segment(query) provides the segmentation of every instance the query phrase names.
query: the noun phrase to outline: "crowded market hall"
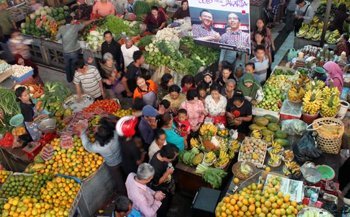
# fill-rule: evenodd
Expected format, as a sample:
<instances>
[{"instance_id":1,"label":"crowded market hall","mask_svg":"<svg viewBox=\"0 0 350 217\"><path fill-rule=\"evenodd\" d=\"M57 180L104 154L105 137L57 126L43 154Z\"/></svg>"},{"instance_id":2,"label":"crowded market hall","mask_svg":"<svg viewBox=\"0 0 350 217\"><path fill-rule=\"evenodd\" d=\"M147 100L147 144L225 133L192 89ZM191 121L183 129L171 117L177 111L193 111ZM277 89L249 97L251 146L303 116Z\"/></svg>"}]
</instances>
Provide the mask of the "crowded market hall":
<instances>
[{"instance_id":1,"label":"crowded market hall","mask_svg":"<svg viewBox=\"0 0 350 217\"><path fill-rule=\"evenodd\" d=\"M44 0L0 0L0 217L287 217L350 217L350 0Z\"/></svg>"}]
</instances>

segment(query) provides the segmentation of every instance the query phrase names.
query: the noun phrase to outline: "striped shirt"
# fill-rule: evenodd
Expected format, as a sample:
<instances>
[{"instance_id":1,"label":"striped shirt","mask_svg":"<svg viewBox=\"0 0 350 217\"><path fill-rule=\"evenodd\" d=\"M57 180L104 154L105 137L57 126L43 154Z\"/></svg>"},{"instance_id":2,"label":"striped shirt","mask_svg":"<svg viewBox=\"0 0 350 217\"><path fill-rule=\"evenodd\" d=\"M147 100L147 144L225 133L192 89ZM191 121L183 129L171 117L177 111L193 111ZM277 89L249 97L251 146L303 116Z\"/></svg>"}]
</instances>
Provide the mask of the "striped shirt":
<instances>
[{"instance_id":1,"label":"striped shirt","mask_svg":"<svg viewBox=\"0 0 350 217\"><path fill-rule=\"evenodd\" d=\"M244 32L240 30L233 32L229 31L223 34L221 37L220 43L227 44L231 46L233 46L237 48L244 49L246 50L250 48L250 37L249 33Z\"/></svg>"},{"instance_id":2,"label":"striped shirt","mask_svg":"<svg viewBox=\"0 0 350 217\"><path fill-rule=\"evenodd\" d=\"M209 30L205 28L205 27L200 24L196 24L192 25L192 33L194 38L198 38L210 36L214 36L218 33L212 28L209 29Z\"/></svg>"},{"instance_id":3,"label":"striped shirt","mask_svg":"<svg viewBox=\"0 0 350 217\"><path fill-rule=\"evenodd\" d=\"M99 72L96 67L89 65L87 70L84 74L77 71L75 73L73 83L75 84L79 84L81 83L84 93L89 95L95 98L95 99L101 96L102 95L101 90L99 85L99 81L101 81L101 77Z\"/></svg>"}]
</instances>

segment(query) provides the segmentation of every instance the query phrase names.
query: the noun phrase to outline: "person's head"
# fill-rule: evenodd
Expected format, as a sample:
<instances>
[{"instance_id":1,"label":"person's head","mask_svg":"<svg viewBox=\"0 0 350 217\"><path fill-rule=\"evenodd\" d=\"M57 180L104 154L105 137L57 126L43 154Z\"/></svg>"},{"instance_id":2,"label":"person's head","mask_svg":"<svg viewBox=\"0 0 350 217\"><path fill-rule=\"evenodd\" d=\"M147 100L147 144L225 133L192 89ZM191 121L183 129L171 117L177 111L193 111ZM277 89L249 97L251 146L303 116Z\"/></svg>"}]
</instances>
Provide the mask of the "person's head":
<instances>
[{"instance_id":1,"label":"person's head","mask_svg":"<svg viewBox=\"0 0 350 217\"><path fill-rule=\"evenodd\" d=\"M104 117L100 119L98 129L97 127L97 132L95 132L95 136L94 134L96 141L100 144L98 145L103 146L109 143L114 136L115 128L115 124L109 118L105 117Z\"/></svg>"},{"instance_id":2,"label":"person's head","mask_svg":"<svg viewBox=\"0 0 350 217\"><path fill-rule=\"evenodd\" d=\"M147 85L146 81L143 77L139 76L136 78L136 83L139 88L142 89L147 89Z\"/></svg>"},{"instance_id":3,"label":"person's head","mask_svg":"<svg viewBox=\"0 0 350 217\"><path fill-rule=\"evenodd\" d=\"M142 98L138 98L134 99L132 106L132 110L135 111L142 111L143 107L145 106L144 102Z\"/></svg>"},{"instance_id":4,"label":"person's head","mask_svg":"<svg viewBox=\"0 0 350 217\"><path fill-rule=\"evenodd\" d=\"M187 101L191 101L196 99L198 96L197 91L195 89L191 89L187 92L186 97Z\"/></svg>"},{"instance_id":5,"label":"person's head","mask_svg":"<svg viewBox=\"0 0 350 217\"><path fill-rule=\"evenodd\" d=\"M75 70L78 72L83 74L87 72L88 68L84 60L82 59L78 59L78 60L75 65Z\"/></svg>"},{"instance_id":6,"label":"person's head","mask_svg":"<svg viewBox=\"0 0 350 217\"><path fill-rule=\"evenodd\" d=\"M71 24L74 20L75 19L71 16L68 16L65 18L66 24Z\"/></svg>"},{"instance_id":7,"label":"person's head","mask_svg":"<svg viewBox=\"0 0 350 217\"><path fill-rule=\"evenodd\" d=\"M240 27L240 20L237 14L233 13L230 13L228 16L228 23L232 31L233 30L238 30Z\"/></svg>"},{"instance_id":8,"label":"person's head","mask_svg":"<svg viewBox=\"0 0 350 217\"><path fill-rule=\"evenodd\" d=\"M211 26L213 22L213 17L212 13L211 13L207 10L203 10L200 12L200 16L199 18L203 25L208 28L211 27Z\"/></svg>"},{"instance_id":9,"label":"person's head","mask_svg":"<svg viewBox=\"0 0 350 217\"><path fill-rule=\"evenodd\" d=\"M18 29L14 29L13 31L12 29L11 36L12 39L18 39L16 40L22 39L22 37L21 33Z\"/></svg>"},{"instance_id":10,"label":"person's head","mask_svg":"<svg viewBox=\"0 0 350 217\"><path fill-rule=\"evenodd\" d=\"M126 48L131 48L133 44L133 42L131 38L130 37L126 37L125 42Z\"/></svg>"},{"instance_id":11,"label":"person's head","mask_svg":"<svg viewBox=\"0 0 350 217\"><path fill-rule=\"evenodd\" d=\"M25 66L23 65L25 65L24 59L20 54L16 54L18 55L15 55L16 64L21 65Z\"/></svg>"},{"instance_id":12,"label":"person's head","mask_svg":"<svg viewBox=\"0 0 350 217\"><path fill-rule=\"evenodd\" d=\"M259 32L255 32L254 37L254 39L256 43L260 44L264 42L264 36L261 32L257 31Z\"/></svg>"},{"instance_id":13,"label":"person's head","mask_svg":"<svg viewBox=\"0 0 350 217\"><path fill-rule=\"evenodd\" d=\"M211 95L213 99L220 99L220 90L218 86L216 85L212 85L210 89L210 95Z\"/></svg>"},{"instance_id":14,"label":"person's head","mask_svg":"<svg viewBox=\"0 0 350 217\"><path fill-rule=\"evenodd\" d=\"M182 0L181 5L183 11L189 10L188 9L188 1L186 0Z\"/></svg>"},{"instance_id":15,"label":"person's head","mask_svg":"<svg viewBox=\"0 0 350 217\"><path fill-rule=\"evenodd\" d=\"M2 3L0 3L0 10L4 10L8 7L6 3L4 2Z\"/></svg>"},{"instance_id":16,"label":"person's head","mask_svg":"<svg viewBox=\"0 0 350 217\"><path fill-rule=\"evenodd\" d=\"M135 144L138 149L143 149L143 144L142 139L138 136L134 136L133 140Z\"/></svg>"},{"instance_id":17,"label":"person's head","mask_svg":"<svg viewBox=\"0 0 350 217\"><path fill-rule=\"evenodd\" d=\"M265 47L262 45L257 45L256 49L255 50L255 57L258 59L264 59L265 55Z\"/></svg>"},{"instance_id":18,"label":"person's head","mask_svg":"<svg viewBox=\"0 0 350 217\"><path fill-rule=\"evenodd\" d=\"M305 4L305 0L296 0L296 3L300 8L304 6Z\"/></svg>"},{"instance_id":19,"label":"person's head","mask_svg":"<svg viewBox=\"0 0 350 217\"><path fill-rule=\"evenodd\" d=\"M184 121L188 120L188 115L186 110L184 109L179 109L177 115L177 119L180 121Z\"/></svg>"},{"instance_id":20,"label":"person's head","mask_svg":"<svg viewBox=\"0 0 350 217\"><path fill-rule=\"evenodd\" d=\"M115 206L114 211L115 217L128 216L130 213L131 212L133 203L132 202L128 197L124 196L118 196L115 201Z\"/></svg>"},{"instance_id":21,"label":"person's head","mask_svg":"<svg viewBox=\"0 0 350 217\"><path fill-rule=\"evenodd\" d=\"M168 90L169 87L174 84L173 76L169 73L165 73L161 78L160 85L164 90Z\"/></svg>"},{"instance_id":22,"label":"person's head","mask_svg":"<svg viewBox=\"0 0 350 217\"><path fill-rule=\"evenodd\" d=\"M224 79L229 79L232 73L232 68L229 66L225 65L224 64L222 68L222 72L221 74Z\"/></svg>"},{"instance_id":23,"label":"person's head","mask_svg":"<svg viewBox=\"0 0 350 217\"><path fill-rule=\"evenodd\" d=\"M25 102L29 102L30 100L30 96L28 91L27 88L23 87L25 86L21 86L17 88L16 87L15 94L17 98L17 101Z\"/></svg>"},{"instance_id":24,"label":"person's head","mask_svg":"<svg viewBox=\"0 0 350 217\"><path fill-rule=\"evenodd\" d=\"M170 143L165 146L163 146L159 153L163 160L169 163L173 161L177 156L179 152L179 149L174 145Z\"/></svg>"},{"instance_id":25,"label":"person's head","mask_svg":"<svg viewBox=\"0 0 350 217\"><path fill-rule=\"evenodd\" d=\"M207 96L206 87L205 85L199 85L197 88L197 96L202 99L203 99Z\"/></svg>"},{"instance_id":26,"label":"person's head","mask_svg":"<svg viewBox=\"0 0 350 217\"><path fill-rule=\"evenodd\" d=\"M138 166L136 177L139 182L140 183L145 185L147 184L153 179L155 171L152 165L151 165L147 163L143 163Z\"/></svg>"},{"instance_id":27,"label":"person's head","mask_svg":"<svg viewBox=\"0 0 350 217\"><path fill-rule=\"evenodd\" d=\"M147 106L144 106L142 110L142 114L145 119L150 125L156 122L156 117L158 116L158 112L155 108L150 105L145 105Z\"/></svg>"},{"instance_id":28,"label":"person's head","mask_svg":"<svg viewBox=\"0 0 350 217\"><path fill-rule=\"evenodd\" d=\"M349 40L349 35L345 33L341 35L343 36L341 38L346 42L350 41Z\"/></svg>"},{"instance_id":29,"label":"person's head","mask_svg":"<svg viewBox=\"0 0 350 217\"><path fill-rule=\"evenodd\" d=\"M165 112L161 117L161 126L164 127L171 127L173 123L173 117L171 113L169 112Z\"/></svg>"},{"instance_id":30,"label":"person's head","mask_svg":"<svg viewBox=\"0 0 350 217\"><path fill-rule=\"evenodd\" d=\"M209 70L205 70L207 71L204 71L203 76L203 81L207 84L211 84L213 80L213 75Z\"/></svg>"},{"instance_id":31,"label":"person's head","mask_svg":"<svg viewBox=\"0 0 350 217\"><path fill-rule=\"evenodd\" d=\"M136 51L135 51L133 55L133 59L136 64L141 65L143 64L145 59L144 58L142 51L138 51L140 50Z\"/></svg>"},{"instance_id":32,"label":"person's head","mask_svg":"<svg viewBox=\"0 0 350 217\"><path fill-rule=\"evenodd\" d=\"M264 21L262 21L264 20L260 18L256 21L256 25L257 29L261 29L260 30L264 29L265 25Z\"/></svg>"},{"instance_id":33,"label":"person's head","mask_svg":"<svg viewBox=\"0 0 350 217\"><path fill-rule=\"evenodd\" d=\"M242 92L238 91L236 91L233 97L233 103L236 107L240 108L242 105L244 101L244 96Z\"/></svg>"},{"instance_id":34,"label":"person's head","mask_svg":"<svg viewBox=\"0 0 350 217\"><path fill-rule=\"evenodd\" d=\"M151 14L155 17L157 17L159 12L158 9L158 7L156 6L152 6L151 9Z\"/></svg>"},{"instance_id":35,"label":"person's head","mask_svg":"<svg viewBox=\"0 0 350 217\"><path fill-rule=\"evenodd\" d=\"M248 73L254 74L255 70L255 64L250 62L246 64L245 67L245 72Z\"/></svg>"},{"instance_id":36,"label":"person's head","mask_svg":"<svg viewBox=\"0 0 350 217\"><path fill-rule=\"evenodd\" d=\"M226 91L230 92L234 91L234 90L236 86L236 81L233 79L228 79L228 80L225 84Z\"/></svg>"},{"instance_id":37,"label":"person's head","mask_svg":"<svg viewBox=\"0 0 350 217\"><path fill-rule=\"evenodd\" d=\"M181 89L178 85L174 84L173 85L169 87L169 94L171 99L174 100L178 99L180 95Z\"/></svg>"},{"instance_id":38,"label":"person's head","mask_svg":"<svg viewBox=\"0 0 350 217\"><path fill-rule=\"evenodd\" d=\"M236 78L241 78L243 75L243 67L242 66L238 66L237 68L236 66L235 73Z\"/></svg>"},{"instance_id":39,"label":"person's head","mask_svg":"<svg viewBox=\"0 0 350 217\"><path fill-rule=\"evenodd\" d=\"M108 52L104 54L103 57L104 64L109 67L112 67L114 64L114 59L112 54Z\"/></svg>"},{"instance_id":40,"label":"person's head","mask_svg":"<svg viewBox=\"0 0 350 217\"><path fill-rule=\"evenodd\" d=\"M169 109L171 104L168 100L164 99L159 103L159 106L162 106L165 110Z\"/></svg>"},{"instance_id":41,"label":"person's head","mask_svg":"<svg viewBox=\"0 0 350 217\"><path fill-rule=\"evenodd\" d=\"M181 86L182 88L186 88L188 90L194 86L195 81L193 76L191 75L185 75L181 80Z\"/></svg>"},{"instance_id":42,"label":"person's head","mask_svg":"<svg viewBox=\"0 0 350 217\"><path fill-rule=\"evenodd\" d=\"M156 144L160 147L164 146L166 142L166 135L164 130L159 128L155 130L155 140Z\"/></svg>"},{"instance_id":43,"label":"person's head","mask_svg":"<svg viewBox=\"0 0 350 217\"><path fill-rule=\"evenodd\" d=\"M107 43L111 43L113 39L113 36L111 31L105 31L104 34L104 39Z\"/></svg>"},{"instance_id":44,"label":"person's head","mask_svg":"<svg viewBox=\"0 0 350 217\"><path fill-rule=\"evenodd\" d=\"M243 83L245 87L249 88L253 86L254 82L254 78L252 74L248 73L246 74L245 74L243 78L241 79L243 79Z\"/></svg>"}]
</instances>

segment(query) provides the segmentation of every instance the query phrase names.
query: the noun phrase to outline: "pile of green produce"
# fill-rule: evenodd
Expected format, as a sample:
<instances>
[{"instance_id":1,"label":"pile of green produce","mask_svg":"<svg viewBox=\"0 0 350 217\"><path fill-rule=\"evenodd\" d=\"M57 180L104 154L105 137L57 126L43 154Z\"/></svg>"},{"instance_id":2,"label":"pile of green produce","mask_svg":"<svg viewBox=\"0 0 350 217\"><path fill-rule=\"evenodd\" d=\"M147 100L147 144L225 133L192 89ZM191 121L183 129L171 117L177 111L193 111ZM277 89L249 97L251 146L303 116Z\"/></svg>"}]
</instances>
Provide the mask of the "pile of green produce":
<instances>
[{"instance_id":1,"label":"pile of green produce","mask_svg":"<svg viewBox=\"0 0 350 217\"><path fill-rule=\"evenodd\" d=\"M147 15L151 10L151 5L148 3L144 1L136 1L134 5L134 12L137 17L138 20L142 21L143 17Z\"/></svg>"},{"instance_id":2,"label":"pile of green produce","mask_svg":"<svg viewBox=\"0 0 350 217\"><path fill-rule=\"evenodd\" d=\"M222 179L228 174L223 170L221 169L204 166L203 164L199 164L196 169L196 173L201 174L204 180L210 184L214 188L218 188L221 186L222 182Z\"/></svg>"},{"instance_id":3,"label":"pile of green produce","mask_svg":"<svg viewBox=\"0 0 350 217\"><path fill-rule=\"evenodd\" d=\"M0 109L2 109L4 111L5 115L12 116L13 116L20 113L19 103L16 101L16 97L14 91L12 90L7 89L3 88L0 88Z\"/></svg>"},{"instance_id":4,"label":"pile of green produce","mask_svg":"<svg viewBox=\"0 0 350 217\"><path fill-rule=\"evenodd\" d=\"M43 108L47 109L50 112L55 112L61 110L63 110L62 105L62 104L67 97L71 94L70 90L63 84L59 82L46 82L44 86L44 95L39 99L43 104Z\"/></svg>"},{"instance_id":5,"label":"pile of green produce","mask_svg":"<svg viewBox=\"0 0 350 217\"><path fill-rule=\"evenodd\" d=\"M195 147L188 151L183 151L180 156L180 159L184 164L192 166L196 166L201 163L204 157L204 154L199 151L197 147L196 149Z\"/></svg>"},{"instance_id":6,"label":"pile of green produce","mask_svg":"<svg viewBox=\"0 0 350 217\"><path fill-rule=\"evenodd\" d=\"M137 42L137 46L143 48L141 47L145 47L150 44L151 44L154 37L153 35L149 35L142 37L138 43Z\"/></svg>"},{"instance_id":7,"label":"pile of green produce","mask_svg":"<svg viewBox=\"0 0 350 217\"><path fill-rule=\"evenodd\" d=\"M140 34L140 23L136 21L130 22L112 15L110 15L105 18L105 21L103 27L109 30L116 36L120 35L120 34L124 33L128 36L135 36Z\"/></svg>"}]
</instances>

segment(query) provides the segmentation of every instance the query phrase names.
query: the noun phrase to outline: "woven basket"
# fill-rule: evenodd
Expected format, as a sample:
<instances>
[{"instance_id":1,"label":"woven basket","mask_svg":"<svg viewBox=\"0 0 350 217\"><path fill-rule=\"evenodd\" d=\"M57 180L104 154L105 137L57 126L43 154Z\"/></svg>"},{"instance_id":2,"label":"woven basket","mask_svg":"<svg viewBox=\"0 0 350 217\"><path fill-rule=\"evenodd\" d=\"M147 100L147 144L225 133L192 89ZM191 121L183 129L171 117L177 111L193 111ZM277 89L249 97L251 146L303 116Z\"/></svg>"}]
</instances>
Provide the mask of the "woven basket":
<instances>
[{"instance_id":1,"label":"woven basket","mask_svg":"<svg viewBox=\"0 0 350 217\"><path fill-rule=\"evenodd\" d=\"M340 150L342 142L342 137L344 133L344 125L342 121L338 119L334 118L320 118L315 120L312 124L313 128L317 133L316 141L322 151L326 153L333 154L338 154ZM334 130L334 133L331 132Z\"/></svg>"}]
</instances>

